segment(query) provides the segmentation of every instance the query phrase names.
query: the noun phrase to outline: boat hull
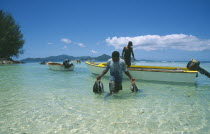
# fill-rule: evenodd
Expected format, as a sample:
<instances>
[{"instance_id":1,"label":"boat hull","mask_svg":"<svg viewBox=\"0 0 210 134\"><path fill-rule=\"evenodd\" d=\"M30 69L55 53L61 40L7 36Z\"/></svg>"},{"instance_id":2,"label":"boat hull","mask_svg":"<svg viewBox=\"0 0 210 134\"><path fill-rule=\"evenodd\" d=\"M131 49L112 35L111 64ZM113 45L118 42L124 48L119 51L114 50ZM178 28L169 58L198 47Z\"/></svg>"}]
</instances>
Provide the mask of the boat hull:
<instances>
[{"instance_id":1,"label":"boat hull","mask_svg":"<svg viewBox=\"0 0 210 134\"><path fill-rule=\"evenodd\" d=\"M197 76L197 71L193 71L187 70L187 68L168 67L163 67L145 66L132 66L128 68L128 69L131 75L137 80L157 81L170 82L174 82L191 83L195 83L195 79ZM107 63L101 63L101 64L93 62L86 62L88 68L92 74L100 75L106 66L104 65ZM105 75L105 76L109 76L110 74L108 71ZM124 73L123 74L123 78L128 78Z\"/></svg>"},{"instance_id":2,"label":"boat hull","mask_svg":"<svg viewBox=\"0 0 210 134\"><path fill-rule=\"evenodd\" d=\"M74 69L74 65L70 66L72 67L65 68L65 66L63 64L51 62L48 62L47 64L50 70L61 71L73 71Z\"/></svg>"}]
</instances>

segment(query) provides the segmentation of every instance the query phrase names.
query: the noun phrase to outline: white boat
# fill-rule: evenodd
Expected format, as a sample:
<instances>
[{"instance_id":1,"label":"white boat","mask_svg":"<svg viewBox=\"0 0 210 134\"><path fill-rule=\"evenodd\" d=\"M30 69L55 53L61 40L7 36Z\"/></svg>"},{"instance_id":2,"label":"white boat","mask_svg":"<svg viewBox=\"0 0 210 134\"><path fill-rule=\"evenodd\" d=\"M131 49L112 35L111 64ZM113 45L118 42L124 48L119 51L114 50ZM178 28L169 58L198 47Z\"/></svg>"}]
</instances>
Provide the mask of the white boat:
<instances>
[{"instance_id":1,"label":"white boat","mask_svg":"<svg viewBox=\"0 0 210 134\"><path fill-rule=\"evenodd\" d=\"M71 63L69 66L65 67L63 64L59 63L52 62L48 62L47 64L49 68L49 69L59 71L72 71L74 68L74 64Z\"/></svg>"},{"instance_id":2,"label":"white boat","mask_svg":"<svg viewBox=\"0 0 210 134\"><path fill-rule=\"evenodd\" d=\"M152 66L143 66L131 65L128 69L131 75L137 80L144 80L155 81L174 82L190 83L194 83L197 76L198 71L193 71L183 67L170 67ZM86 63L88 68L91 72L93 74L100 75L106 66L106 63L104 63L88 62L88 61L84 63ZM123 78L128 78L123 72ZM108 72L107 71L106 76L108 76L111 74Z\"/></svg>"}]
</instances>

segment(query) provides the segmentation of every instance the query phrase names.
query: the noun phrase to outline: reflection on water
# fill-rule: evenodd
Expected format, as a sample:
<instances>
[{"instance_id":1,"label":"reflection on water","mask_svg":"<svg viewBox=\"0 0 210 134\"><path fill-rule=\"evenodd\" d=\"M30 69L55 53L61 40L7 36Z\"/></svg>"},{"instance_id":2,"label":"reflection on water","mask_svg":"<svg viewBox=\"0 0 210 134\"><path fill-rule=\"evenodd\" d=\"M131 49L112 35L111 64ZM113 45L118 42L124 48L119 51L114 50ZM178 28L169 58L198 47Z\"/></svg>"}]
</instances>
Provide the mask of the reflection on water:
<instances>
[{"instance_id":1,"label":"reflection on water","mask_svg":"<svg viewBox=\"0 0 210 134\"><path fill-rule=\"evenodd\" d=\"M204 76L199 76L196 81L196 84L190 84L170 83L150 81L139 81L136 83L141 92L131 93L129 80L124 80L123 85L123 90L117 94L111 95L107 95L109 91L108 84L109 80L108 77L103 77L102 80L105 89L105 93L101 95L94 94L92 90L96 77L89 72L85 64L75 64L75 70L71 72L50 71L46 65L33 64L11 65L0 66L0 133L69 133L158 133L210 133L210 85L209 79ZM208 64L204 64L205 67L210 67ZM162 65L164 63L158 63ZM178 63L173 63L173 65Z\"/></svg>"}]
</instances>

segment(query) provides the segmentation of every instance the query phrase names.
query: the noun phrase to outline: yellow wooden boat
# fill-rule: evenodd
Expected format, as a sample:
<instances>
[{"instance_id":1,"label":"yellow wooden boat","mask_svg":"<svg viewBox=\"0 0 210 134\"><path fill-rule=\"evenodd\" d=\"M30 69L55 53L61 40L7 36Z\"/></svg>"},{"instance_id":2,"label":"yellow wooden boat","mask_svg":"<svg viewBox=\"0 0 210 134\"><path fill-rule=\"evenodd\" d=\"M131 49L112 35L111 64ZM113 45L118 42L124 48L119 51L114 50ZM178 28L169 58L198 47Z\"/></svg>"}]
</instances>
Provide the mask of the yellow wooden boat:
<instances>
[{"instance_id":1,"label":"yellow wooden boat","mask_svg":"<svg viewBox=\"0 0 210 134\"><path fill-rule=\"evenodd\" d=\"M153 66L147 66L131 65L128 69L131 75L137 80L144 80L155 81L174 82L190 83L194 83L197 76L198 71L193 71L188 69L184 67L171 67ZM102 63L92 62L86 61L88 62L85 62L88 68L91 72L93 74L99 75L105 69L106 65L106 63ZM123 78L128 78L123 72ZM106 76L108 76L111 74L108 72L107 71Z\"/></svg>"}]
</instances>

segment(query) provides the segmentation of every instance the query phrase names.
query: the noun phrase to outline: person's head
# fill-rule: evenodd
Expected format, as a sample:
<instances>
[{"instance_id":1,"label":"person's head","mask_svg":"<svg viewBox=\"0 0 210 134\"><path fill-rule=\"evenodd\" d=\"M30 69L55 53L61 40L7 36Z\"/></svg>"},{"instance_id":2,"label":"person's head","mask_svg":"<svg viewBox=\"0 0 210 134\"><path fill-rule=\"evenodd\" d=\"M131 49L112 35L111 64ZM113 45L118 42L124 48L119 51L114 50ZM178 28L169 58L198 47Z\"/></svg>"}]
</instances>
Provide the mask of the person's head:
<instances>
[{"instance_id":1,"label":"person's head","mask_svg":"<svg viewBox=\"0 0 210 134\"><path fill-rule=\"evenodd\" d=\"M64 60L67 62L69 62L69 59Z\"/></svg>"},{"instance_id":2,"label":"person's head","mask_svg":"<svg viewBox=\"0 0 210 134\"><path fill-rule=\"evenodd\" d=\"M133 45L132 41L129 41L128 43L128 47L131 48L132 45L133 47Z\"/></svg>"},{"instance_id":3,"label":"person's head","mask_svg":"<svg viewBox=\"0 0 210 134\"><path fill-rule=\"evenodd\" d=\"M114 51L112 54L112 59L114 62L119 61L119 59L120 55L118 51Z\"/></svg>"}]
</instances>

